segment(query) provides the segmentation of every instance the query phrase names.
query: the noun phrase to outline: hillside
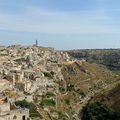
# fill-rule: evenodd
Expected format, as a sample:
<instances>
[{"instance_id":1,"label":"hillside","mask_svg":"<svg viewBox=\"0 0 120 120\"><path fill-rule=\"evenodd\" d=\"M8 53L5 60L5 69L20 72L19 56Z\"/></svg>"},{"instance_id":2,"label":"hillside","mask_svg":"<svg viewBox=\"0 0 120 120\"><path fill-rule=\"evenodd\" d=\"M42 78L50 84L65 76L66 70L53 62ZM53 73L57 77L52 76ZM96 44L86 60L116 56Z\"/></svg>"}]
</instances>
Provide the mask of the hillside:
<instances>
[{"instance_id":1,"label":"hillside","mask_svg":"<svg viewBox=\"0 0 120 120\"><path fill-rule=\"evenodd\" d=\"M82 59L83 59L83 58L92 63L102 64L106 66L108 69L116 71L120 71L120 49L87 49L85 50L72 50L67 52L71 55L70 56L74 57L72 58Z\"/></svg>"},{"instance_id":2,"label":"hillside","mask_svg":"<svg viewBox=\"0 0 120 120\"><path fill-rule=\"evenodd\" d=\"M113 82L118 77L114 74L104 66L93 63L91 63L87 62L83 60L79 62L75 62L74 64L69 65L65 65L62 71L63 71L63 74L65 79L68 84L70 84L74 85L74 83L76 88L79 87L85 92L86 90L86 92L90 90L91 89L93 89L105 86L106 85L109 83Z\"/></svg>"},{"instance_id":3,"label":"hillside","mask_svg":"<svg viewBox=\"0 0 120 120\"><path fill-rule=\"evenodd\" d=\"M34 120L38 119L39 120L43 118L45 120L79 120L79 112L94 96L102 94L106 89L109 90L114 87L120 81L120 76L115 74L115 73L102 64L97 64L97 62L92 62L87 59L83 59L84 57L77 59L70 57L66 51L57 51L52 48L46 48L39 46L28 46L14 45L6 47L0 49L0 79L1 79L0 84L1 92L11 100L11 98L14 103L18 103L16 105L20 106L24 108L25 107L30 110L30 116ZM97 53L98 55L102 55L102 53Z\"/></svg>"},{"instance_id":4,"label":"hillside","mask_svg":"<svg viewBox=\"0 0 120 120\"><path fill-rule=\"evenodd\" d=\"M93 98L91 101L91 102L100 101L102 103L106 104L112 108L119 114L120 114L120 82L117 83L113 84L112 84L106 89L101 92L95 96Z\"/></svg>"},{"instance_id":5,"label":"hillside","mask_svg":"<svg viewBox=\"0 0 120 120\"><path fill-rule=\"evenodd\" d=\"M63 84L61 82L60 88L61 92L58 96L58 110L62 112L67 114L71 120L75 117L77 120L77 115L79 111L82 107L85 104L98 92L104 88L108 86L116 81L118 81L119 77L117 76L105 67L101 65L96 64L92 64L83 60L82 61L78 61L73 63L74 64L68 64L63 66L62 72L65 80Z\"/></svg>"}]
</instances>

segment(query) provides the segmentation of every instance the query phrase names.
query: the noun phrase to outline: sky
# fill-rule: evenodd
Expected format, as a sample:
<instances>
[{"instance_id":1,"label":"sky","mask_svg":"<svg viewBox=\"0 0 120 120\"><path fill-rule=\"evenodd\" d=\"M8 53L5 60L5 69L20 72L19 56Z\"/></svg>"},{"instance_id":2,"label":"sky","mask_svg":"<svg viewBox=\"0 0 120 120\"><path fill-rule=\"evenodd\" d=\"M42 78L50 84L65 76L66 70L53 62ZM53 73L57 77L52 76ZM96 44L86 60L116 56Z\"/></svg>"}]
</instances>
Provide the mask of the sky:
<instances>
[{"instance_id":1,"label":"sky","mask_svg":"<svg viewBox=\"0 0 120 120\"><path fill-rule=\"evenodd\" d=\"M39 45L48 47L53 47L56 49L85 49L108 48L120 48L120 0L0 0L0 45L5 45L18 44L29 45L34 44L36 39L39 41Z\"/></svg>"}]
</instances>

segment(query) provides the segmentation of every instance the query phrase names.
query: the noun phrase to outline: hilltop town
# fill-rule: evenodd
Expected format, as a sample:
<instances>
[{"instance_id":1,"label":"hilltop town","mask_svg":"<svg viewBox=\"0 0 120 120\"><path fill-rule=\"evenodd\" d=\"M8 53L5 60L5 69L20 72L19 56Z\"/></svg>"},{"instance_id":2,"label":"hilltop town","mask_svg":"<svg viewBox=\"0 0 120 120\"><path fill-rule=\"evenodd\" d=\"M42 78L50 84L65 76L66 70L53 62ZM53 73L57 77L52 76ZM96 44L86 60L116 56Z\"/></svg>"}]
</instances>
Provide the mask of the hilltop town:
<instances>
[{"instance_id":1,"label":"hilltop town","mask_svg":"<svg viewBox=\"0 0 120 120\"><path fill-rule=\"evenodd\" d=\"M17 45L5 46L0 46L0 105L0 120L79 120L79 111L90 99L92 97L102 89L108 87L112 82L117 81L119 76L116 75L103 66L102 65L92 64L88 63L85 59L79 60L73 58L65 51L58 51L53 48L43 47L39 46L37 40L34 45L28 46ZM32 105L32 108L29 107Z\"/></svg>"},{"instance_id":2,"label":"hilltop town","mask_svg":"<svg viewBox=\"0 0 120 120\"><path fill-rule=\"evenodd\" d=\"M12 115L9 106L10 108L10 103L13 104L15 101L26 100L30 102L33 102L36 98L35 94L39 93L39 99L42 98L42 95L47 93L51 93L55 95L59 92L59 87L57 83L58 80L63 81L64 81L63 74L62 76L61 69L63 64L68 64L74 61L72 61L72 60L66 52L59 52L55 50L52 48L39 47L37 42L36 40L36 44L31 46L28 46L14 45L6 47L4 46L0 46L0 91L2 95L1 95L1 106L0 104L1 112L1 118L5 119L6 120L10 118L10 120L14 120L14 116L19 117L17 110L16 109L17 116L13 111ZM9 102L2 102L4 99L8 99ZM9 110L9 118L6 118L6 117ZM24 110L22 112L26 115L28 116ZM23 120L27 120L29 119L23 118ZM4 97L2 99L2 97L4 93Z\"/></svg>"}]
</instances>

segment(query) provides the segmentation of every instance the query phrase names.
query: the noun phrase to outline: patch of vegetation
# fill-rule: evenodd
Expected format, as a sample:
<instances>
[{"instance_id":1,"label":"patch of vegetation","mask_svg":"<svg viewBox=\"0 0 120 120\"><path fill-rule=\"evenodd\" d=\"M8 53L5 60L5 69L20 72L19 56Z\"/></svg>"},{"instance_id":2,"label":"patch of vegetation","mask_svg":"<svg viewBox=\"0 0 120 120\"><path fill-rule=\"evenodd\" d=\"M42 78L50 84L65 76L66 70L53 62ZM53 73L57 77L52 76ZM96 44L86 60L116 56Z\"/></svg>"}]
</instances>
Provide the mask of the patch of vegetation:
<instances>
[{"instance_id":1,"label":"patch of vegetation","mask_svg":"<svg viewBox=\"0 0 120 120\"><path fill-rule=\"evenodd\" d=\"M83 108L80 114L81 114L81 116L82 120L120 120L120 118L115 111L110 108L107 106L99 102L97 102L89 104L84 107Z\"/></svg>"},{"instance_id":2,"label":"patch of vegetation","mask_svg":"<svg viewBox=\"0 0 120 120\"><path fill-rule=\"evenodd\" d=\"M44 72L44 76L50 78L48 79L53 79L53 74L52 74L48 72Z\"/></svg>"},{"instance_id":3,"label":"patch of vegetation","mask_svg":"<svg viewBox=\"0 0 120 120\"><path fill-rule=\"evenodd\" d=\"M53 99L48 99L45 98L41 101L40 105L43 106L50 106L55 107L56 103Z\"/></svg>"},{"instance_id":4,"label":"patch of vegetation","mask_svg":"<svg viewBox=\"0 0 120 120\"><path fill-rule=\"evenodd\" d=\"M19 64L20 64L25 61L25 58L19 58L14 61L17 62Z\"/></svg>"},{"instance_id":5,"label":"patch of vegetation","mask_svg":"<svg viewBox=\"0 0 120 120\"><path fill-rule=\"evenodd\" d=\"M81 94L81 98L84 98L86 96L84 92L82 90L79 89L76 91L80 96Z\"/></svg>"},{"instance_id":6,"label":"patch of vegetation","mask_svg":"<svg viewBox=\"0 0 120 120\"><path fill-rule=\"evenodd\" d=\"M40 117L40 115L37 111L37 109L35 105L31 102L28 102L25 100L21 101L16 101L15 104L16 106L20 106L22 108L28 108L30 113L30 117Z\"/></svg>"},{"instance_id":7,"label":"patch of vegetation","mask_svg":"<svg viewBox=\"0 0 120 120\"><path fill-rule=\"evenodd\" d=\"M72 84L68 84L67 87L67 91L74 91L75 89L74 90L74 85Z\"/></svg>"},{"instance_id":8,"label":"patch of vegetation","mask_svg":"<svg viewBox=\"0 0 120 120\"><path fill-rule=\"evenodd\" d=\"M90 101L90 102L99 101L109 106L114 110L120 115L120 84L118 82L114 82L116 83L110 85L109 87L102 91L98 94L95 95Z\"/></svg>"},{"instance_id":9,"label":"patch of vegetation","mask_svg":"<svg viewBox=\"0 0 120 120\"><path fill-rule=\"evenodd\" d=\"M66 117L65 113L61 112L57 113L59 114L58 120L68 120L67 115Z\"/></svg>"},{"instance_id":10,"label":"patch of vegetation","mask_svg":"<svg viewBox=\"0 0 120 120\"><path fill-rule=\"evenodd\" d=\"M54 93L51 92L47 92L46 95L47 98L54 97L55 96Z\"/></svg>"},{"instance_id":11,"label":"patch of vegetation","mask_svg":"<svg viewBox=\"0 0 120 120\"><path fill-rule=\"evenodd\" d=\"M70 99L65 98L64 100L67 105L70 105Z\"/></svg>"},{"instance_id":12,"label":"patch of vegetation","mask_svg":"<svg viewBox=\"0 0 120 120\"><path fill-rule=\"evenodd\" d=\"M53 77L55 73L52 71L50 73Z\"/></svg>"}]
</instances>

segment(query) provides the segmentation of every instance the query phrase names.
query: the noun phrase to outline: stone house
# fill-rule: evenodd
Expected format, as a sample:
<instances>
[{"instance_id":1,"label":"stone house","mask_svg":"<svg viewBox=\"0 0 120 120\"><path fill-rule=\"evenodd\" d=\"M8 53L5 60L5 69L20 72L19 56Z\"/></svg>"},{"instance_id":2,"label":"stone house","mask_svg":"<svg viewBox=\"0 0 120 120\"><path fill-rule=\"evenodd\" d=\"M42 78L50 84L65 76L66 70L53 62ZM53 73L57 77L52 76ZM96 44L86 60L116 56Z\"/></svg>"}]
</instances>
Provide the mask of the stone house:
<instances>
[{"instance_id":1,"label":"stone house","mask_svg":"<svg viewBox=\"0 0 120 120\"><path fill-rule=\"evenodd\" d=\"M2 94L0 94L0 120L31 120L29 116L29 110L27 109L19 108L15 106L15 105L10 103L7 98L8 97L6 97Z\"/></svg>"}]
</instances>

